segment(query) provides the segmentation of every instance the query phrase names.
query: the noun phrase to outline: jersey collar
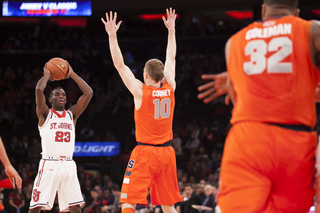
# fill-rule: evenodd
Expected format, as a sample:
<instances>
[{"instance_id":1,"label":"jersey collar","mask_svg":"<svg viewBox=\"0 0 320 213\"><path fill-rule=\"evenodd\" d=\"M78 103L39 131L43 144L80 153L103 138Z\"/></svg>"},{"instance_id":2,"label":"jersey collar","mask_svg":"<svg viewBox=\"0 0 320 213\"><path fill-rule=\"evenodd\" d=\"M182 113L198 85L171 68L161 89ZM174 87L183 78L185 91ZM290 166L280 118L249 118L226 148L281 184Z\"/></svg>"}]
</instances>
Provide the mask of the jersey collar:
<instances>
[{"instance_id":1,"label":"jersey collar","mask_svg":"<svg viewBox=\"0 0 320 213\"><path fill-rule=\"evenodd\" d=\"M66 114L66 110L65 109L61 115L57 112L56 113L56 109L55 111L52 107L50 110L57 115L58 118L64 118Z\"/></svg>"}]
</instances>

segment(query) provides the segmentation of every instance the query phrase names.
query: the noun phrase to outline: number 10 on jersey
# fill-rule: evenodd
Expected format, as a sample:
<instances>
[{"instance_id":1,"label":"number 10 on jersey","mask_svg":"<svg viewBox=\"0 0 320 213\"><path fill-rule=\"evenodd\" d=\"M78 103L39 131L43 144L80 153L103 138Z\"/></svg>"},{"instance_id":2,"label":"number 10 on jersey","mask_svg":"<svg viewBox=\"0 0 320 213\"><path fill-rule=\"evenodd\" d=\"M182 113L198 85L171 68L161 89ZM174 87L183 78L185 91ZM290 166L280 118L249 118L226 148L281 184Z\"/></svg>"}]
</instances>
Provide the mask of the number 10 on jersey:
<instances>
[{"instance_id":1,"label":"number 10 on jersey","mask_svg":"<svg viewBox=\"0 0 320 213\"><path fill-rule=\"evenodd\" d=\"M170 98L165 98L160 101L160 99L155 99L153 100L154 108L154 118L157 119L161 117L162 118L168 118L170 115L170 106L171 102Z\"/></svg>"}]
</instances>

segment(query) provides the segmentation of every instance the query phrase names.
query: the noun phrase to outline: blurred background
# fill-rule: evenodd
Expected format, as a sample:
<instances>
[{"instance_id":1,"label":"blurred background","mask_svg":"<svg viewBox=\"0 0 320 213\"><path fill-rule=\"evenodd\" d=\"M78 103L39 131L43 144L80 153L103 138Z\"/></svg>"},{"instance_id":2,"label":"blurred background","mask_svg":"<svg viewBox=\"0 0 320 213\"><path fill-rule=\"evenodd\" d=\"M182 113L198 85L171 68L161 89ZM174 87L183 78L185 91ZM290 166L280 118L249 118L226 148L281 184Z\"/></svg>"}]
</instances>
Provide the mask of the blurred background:
<instances>
[{"instance_id":1,"label":"blurred background","mask_svg":"<svg viewBox=\"0 0 320 213\"><path fill-rule=\"evenodd\" d=\"M0 193L0 200L7 207L5 211L16 213L15 209L10 209L10 200L25 200L25 206L21 209L21 213L26 212L32 195L32 186L41 156L41 148L35 109L35 85L42 76L45 63L53 57L61 57L69 61L75 72L83 78L94 90L94 95L88 107L78 120L76 129L77 153L74 158L78 166L78 174L88 208L83 211L100 212L95 208L90 206L94 200L90 191L95 188L99 191L109 190L110 195L114 197L113 186L121 186L123 176L131 151L136 145L134 132L133 105L133 98L122 82L112 63L108 43L108 37L100 19L109 11L118 11L118 19L123 21L118 32L119 44L126 62L136 77L142 80L142 72L144 64L149 58L158 58L164 62L167 39L167 30L161 18L165 13L166 8L173 7L178 15L176 23L177 51L176 62L176 104L173 127L174 132L173 147L176 149L179 185L182 194L186 184L190 184L200 196L206 183L218 188L220 163L226 135L230 127L229 123L232 107L224 105L224 96L208 104L197 99L197 87L205 82L199 77L205 73L219 73L225 71L224 48L225 43L230 36L253 21L260 19L262 0L226 0L222 1L204 0L147 1L143 0L91 0L90 4L91 12L67 15L65 9L51 10L30 8L19 14L22 1L0 1L3 8L0 20L0 135L5 143L6 149L12 163L23 178L23 189L20 193L5 190ZM54 82L49 82L45 91L47 99L50 91L57 86L63 87L67 94L67 108L75 104L81 92L74 82L70 79ZM320 20L320 0L301 0L299 4L301 18ZM113 152L104 151L103 146L110 146L115 144ZM0 178L6 178L2 164ZM315 129L320 132L319 118ZM140 209L155 210L143 205ZM58 212L56 207L51 211Z\"/></svg>"}]
</instances>

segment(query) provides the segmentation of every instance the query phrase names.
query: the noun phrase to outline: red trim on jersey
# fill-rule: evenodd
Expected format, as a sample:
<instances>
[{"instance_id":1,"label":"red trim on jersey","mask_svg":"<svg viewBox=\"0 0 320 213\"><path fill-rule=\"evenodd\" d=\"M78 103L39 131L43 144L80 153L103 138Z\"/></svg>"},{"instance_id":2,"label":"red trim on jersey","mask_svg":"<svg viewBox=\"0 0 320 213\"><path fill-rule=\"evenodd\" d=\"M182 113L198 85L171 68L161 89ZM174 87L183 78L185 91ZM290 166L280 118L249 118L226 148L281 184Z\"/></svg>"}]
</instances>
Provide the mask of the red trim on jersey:
<instances>
[{"instance_id":1,"label":"red trim on jersey","mask_svg":"<svg viewBox=\"0 0 320 213\"><path fill-rule=\"evenodd\" d=\"M38 185L37 185L39 188L40 184L41 178L43 174L43 170L46 160L44 160L41 170L41 174L38 181Z\"/></svg>"},{"instance_id":2,"label":"red trim on jersey","mask_svg":"<svg viewBox=\"0 0 320 213\"><path fill-rule=\"evenodd\" d=\"M58 118L64 118L66 114L66 110L65 109L61 115L52 108L50 110L57 115Z\"/></svg>"}]
</instances>

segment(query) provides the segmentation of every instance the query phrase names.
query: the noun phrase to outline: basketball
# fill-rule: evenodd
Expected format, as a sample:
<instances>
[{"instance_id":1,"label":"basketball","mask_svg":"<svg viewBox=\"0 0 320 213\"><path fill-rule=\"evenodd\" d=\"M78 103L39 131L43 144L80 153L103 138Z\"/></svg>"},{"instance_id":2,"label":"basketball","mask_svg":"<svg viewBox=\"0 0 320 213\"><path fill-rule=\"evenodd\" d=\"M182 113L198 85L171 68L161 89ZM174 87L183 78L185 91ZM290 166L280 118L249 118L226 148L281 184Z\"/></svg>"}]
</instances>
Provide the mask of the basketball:
<instances>
[{"instance_id":1,"label":"basketball","mask_svg":"<svg viewBox=\"0 0 320 213\"><path fill-rule=\"evenodd\" d=\"M56 57L51 59L50 59L47 64L47 68L50 72L53 80L60 80L65 79L68 73L69 69L68 63L63 59L61 58Z\"/></svg>"}]
</instances>

